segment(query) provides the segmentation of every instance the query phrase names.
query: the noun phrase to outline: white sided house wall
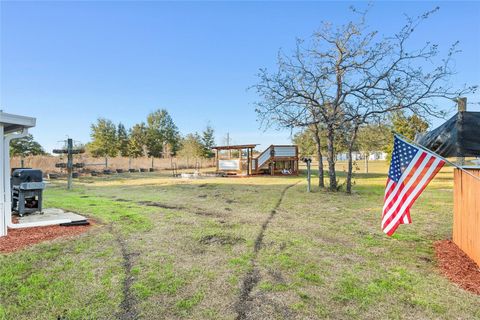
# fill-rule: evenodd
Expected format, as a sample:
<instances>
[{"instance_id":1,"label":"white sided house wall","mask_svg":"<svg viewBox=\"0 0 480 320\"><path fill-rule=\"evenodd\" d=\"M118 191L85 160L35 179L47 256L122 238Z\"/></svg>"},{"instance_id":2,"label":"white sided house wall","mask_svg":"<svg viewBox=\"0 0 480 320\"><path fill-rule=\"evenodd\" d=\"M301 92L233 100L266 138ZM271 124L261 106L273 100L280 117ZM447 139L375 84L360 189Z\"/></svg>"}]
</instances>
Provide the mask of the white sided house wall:
<instances>
[{"instance_id":1,"label":"white sided house wall","mask_svg":"<svg viewBox=\"0 0 480 320\"><path fill-rule=\"evenodd\" d=\"M386 160L386 158L387 154L385 152L377 151L373 151L369 153L368 160ZM353 160L364 160L365 158L365 153L363 152L354 151L353 153L352 151L352 156ZM346 153L338 153L336 157L338 161L347 161L348 159L348 154Z\"/></svg>"},{"instance_id":2,"label":"white sided house wall","mask_svg":"<svg viewBox=\"0 0 480 320\"><path fill-rule=\"evenodd\" d=\"M34 127L36 123L36 119L35 118L5 113L0 110L0 148L1 152L0 161L0 236L6 236L8 228L18 228L31 227L56 224L64 222L71 222L71 220L54 220L38 222L24 223L13 224L11 207L12 203L11 196L10 175L10 154L9 156L10 142L14 139L18 139L24 137L28 134L28 129Z\"/></svg>"},{"instance_id":3,"label":"white sided house wall","mask_svg":"<svg viewBox=\"0 0 480 320\"><path fill-rule=\"evenodd\" d=\"M4 236L7 235L7 227L11 227L12 223L11 216L11 197L10 174L10 144L11 140L25 137L28 133L28 128L34 127L36 123L36 119L34 118L10 114L0 111L0 148L1 152L0 161L0 236Z\"/></svg>"}]
</instances>

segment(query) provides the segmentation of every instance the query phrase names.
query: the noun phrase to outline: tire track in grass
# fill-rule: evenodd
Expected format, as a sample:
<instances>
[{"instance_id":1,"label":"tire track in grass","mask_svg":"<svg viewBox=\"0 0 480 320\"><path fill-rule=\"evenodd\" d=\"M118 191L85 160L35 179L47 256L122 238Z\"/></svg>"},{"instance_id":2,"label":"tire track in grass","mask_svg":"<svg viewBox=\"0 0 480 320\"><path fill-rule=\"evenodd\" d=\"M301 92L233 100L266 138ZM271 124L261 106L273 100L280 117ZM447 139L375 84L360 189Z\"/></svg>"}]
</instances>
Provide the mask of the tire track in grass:
<instances>
[{"instance_id":1,"label":"tire track in grass","mask_svg":"<svg viewBox=\"0 0 480 320\"><path fill-rule=\"evenodd\" d=\"M120 304L121 310L117 315L117 319L123 320L140 319L136 308L136 303L137 303L135 295L132 293L131 289L134 279L132 272L132 268L133 264L132 259L137 253L128 253L126 242L118 233L114 232L112 225L109 226L112 235L114 236L118 245L120 249L123 261L122 260L122 265L125 273L125 277L122 284L122 288L123 298Z\"/></svg>"},{"instance_id":2,"label":"tire track in grass","mask_svg":"<svg viewBox=\"0 0 480 320\"><path fill-rule=\"evenodd\" d=\"M254 243L254 248L252 257L250 261L251 267L243 279L240 294L236 303L235 304L235 310L237 314L236 320L245 320L248 309L248 301L251 300L250 294L253 290L260 280L260 274L257 268L257 257L263 243L263 239L266 231L270 223L273 219L284 198L285 195L288 190L301 182L299 181L295 183L287 186L283 189L279 198L267 218L263 223Z\"/></svg>"}]
</instances>

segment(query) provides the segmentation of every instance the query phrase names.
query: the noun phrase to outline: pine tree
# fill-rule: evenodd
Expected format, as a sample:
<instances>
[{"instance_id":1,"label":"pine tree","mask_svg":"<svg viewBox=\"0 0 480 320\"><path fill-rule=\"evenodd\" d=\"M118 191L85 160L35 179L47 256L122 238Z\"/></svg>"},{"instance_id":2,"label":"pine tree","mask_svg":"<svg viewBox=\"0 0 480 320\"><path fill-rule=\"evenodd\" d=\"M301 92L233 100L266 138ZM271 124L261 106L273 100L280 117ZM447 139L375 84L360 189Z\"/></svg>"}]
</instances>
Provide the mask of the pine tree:
<instances>
[{"instance_id":1,"label":"pine tree","mask_svg":"<svg viewBox=\"0 0 480 320\"><path fill-rule=\"evenodd\" d=\"M209 124L205 129L202 134L201 141L203 148L203 156L207 158L212 158L214 155L212 148L215 145L214 130Z\"/></svg>"},{"instance_id":2,"label":"pine tree","mask_svg":"<svg viewBox=\"0 0 480 320\"><path fill-rule=\"evenodd\" d=\"M127 131L122 123L119 123L117 130L118 149L121 156L124 157L128 157L129 153L128 151L129 147L128 145L129 141L129 137L128 136Z\"/></svg>"}]
</instances>

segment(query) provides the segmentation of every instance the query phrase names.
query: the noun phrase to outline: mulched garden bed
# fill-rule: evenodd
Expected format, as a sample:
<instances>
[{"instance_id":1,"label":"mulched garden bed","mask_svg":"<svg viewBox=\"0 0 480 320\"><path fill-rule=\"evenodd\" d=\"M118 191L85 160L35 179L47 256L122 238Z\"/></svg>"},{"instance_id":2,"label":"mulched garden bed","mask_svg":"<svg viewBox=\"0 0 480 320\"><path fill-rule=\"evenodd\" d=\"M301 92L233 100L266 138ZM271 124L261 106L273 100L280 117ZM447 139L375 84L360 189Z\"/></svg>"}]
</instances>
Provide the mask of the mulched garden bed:
<instances>
[{"instance_id":1,"label":"mulched garden bed","mask_svg":"<svg viewBox=\"0 0 480 320\"><path fill-rule=\"evenodd\" d=\"M67 237L77 235L87 231L92 225L92 220L89 220L90 224L89 225L75 226L62 226L56 225L52 226L36 227L16 229L9 229L6 237L0 237L0 253L8 253L17 251L34 244L58 238Z\"/></svg>"},{"instance_id":2,"label":"mulched garden bed","mask_svg":"<svg viewBox=\"0 0 480 320\"><path fill-rule=\"evenodd\" d=\"M441 240L434 244L439 267L442 273L450 280L464 289L480 295L480 267L461 250L456 244L449 240Z\"/></svg>"}]
</instances>

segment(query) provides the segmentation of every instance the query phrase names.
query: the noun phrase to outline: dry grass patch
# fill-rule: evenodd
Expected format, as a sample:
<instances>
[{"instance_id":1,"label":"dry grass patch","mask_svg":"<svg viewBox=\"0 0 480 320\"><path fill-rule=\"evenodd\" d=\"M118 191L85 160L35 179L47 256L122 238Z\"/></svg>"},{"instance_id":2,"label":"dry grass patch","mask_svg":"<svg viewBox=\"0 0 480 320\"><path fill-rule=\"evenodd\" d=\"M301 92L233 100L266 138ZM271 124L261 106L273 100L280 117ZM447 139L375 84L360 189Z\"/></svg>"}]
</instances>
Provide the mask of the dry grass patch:
<instances>
[{"instance_id":1,"label":"dry grass patch","mask_svg":"<svg viewBox=\"0 0 480 320\"><path fill-rule=\"evenodd\" d=\"M42 244L22 252L0 257L0 319L20 315L18 319L51 319L60 316L70 319L115 319L122 314L122 301L131 293L135 314L144 319L234 319L240 316L237 302L247 287L243 319L427 319L480 319L480 297L455 286L437 272L433 242L450 236L452 213L451 170L444 169L412 207L413 224L400 227L394 237L389 238L382 233L379 227L385 180L386 165L374 161L370 166L371 174L357 174L354 195L332 193L316 188L309 195L302 177L209 178L194 180L175 179L162 172L79 179L73 192L64 191L62 180L49 186L45 195L47 205L71 209L91 215L109 226L77 239ZM300 179L302 183L287 190L280 204L276 209L282 190ZM125 269L125 256L129 256L130 266ZM126 278L130 289L125 291Z\"/></svg>"}]
</instances>

